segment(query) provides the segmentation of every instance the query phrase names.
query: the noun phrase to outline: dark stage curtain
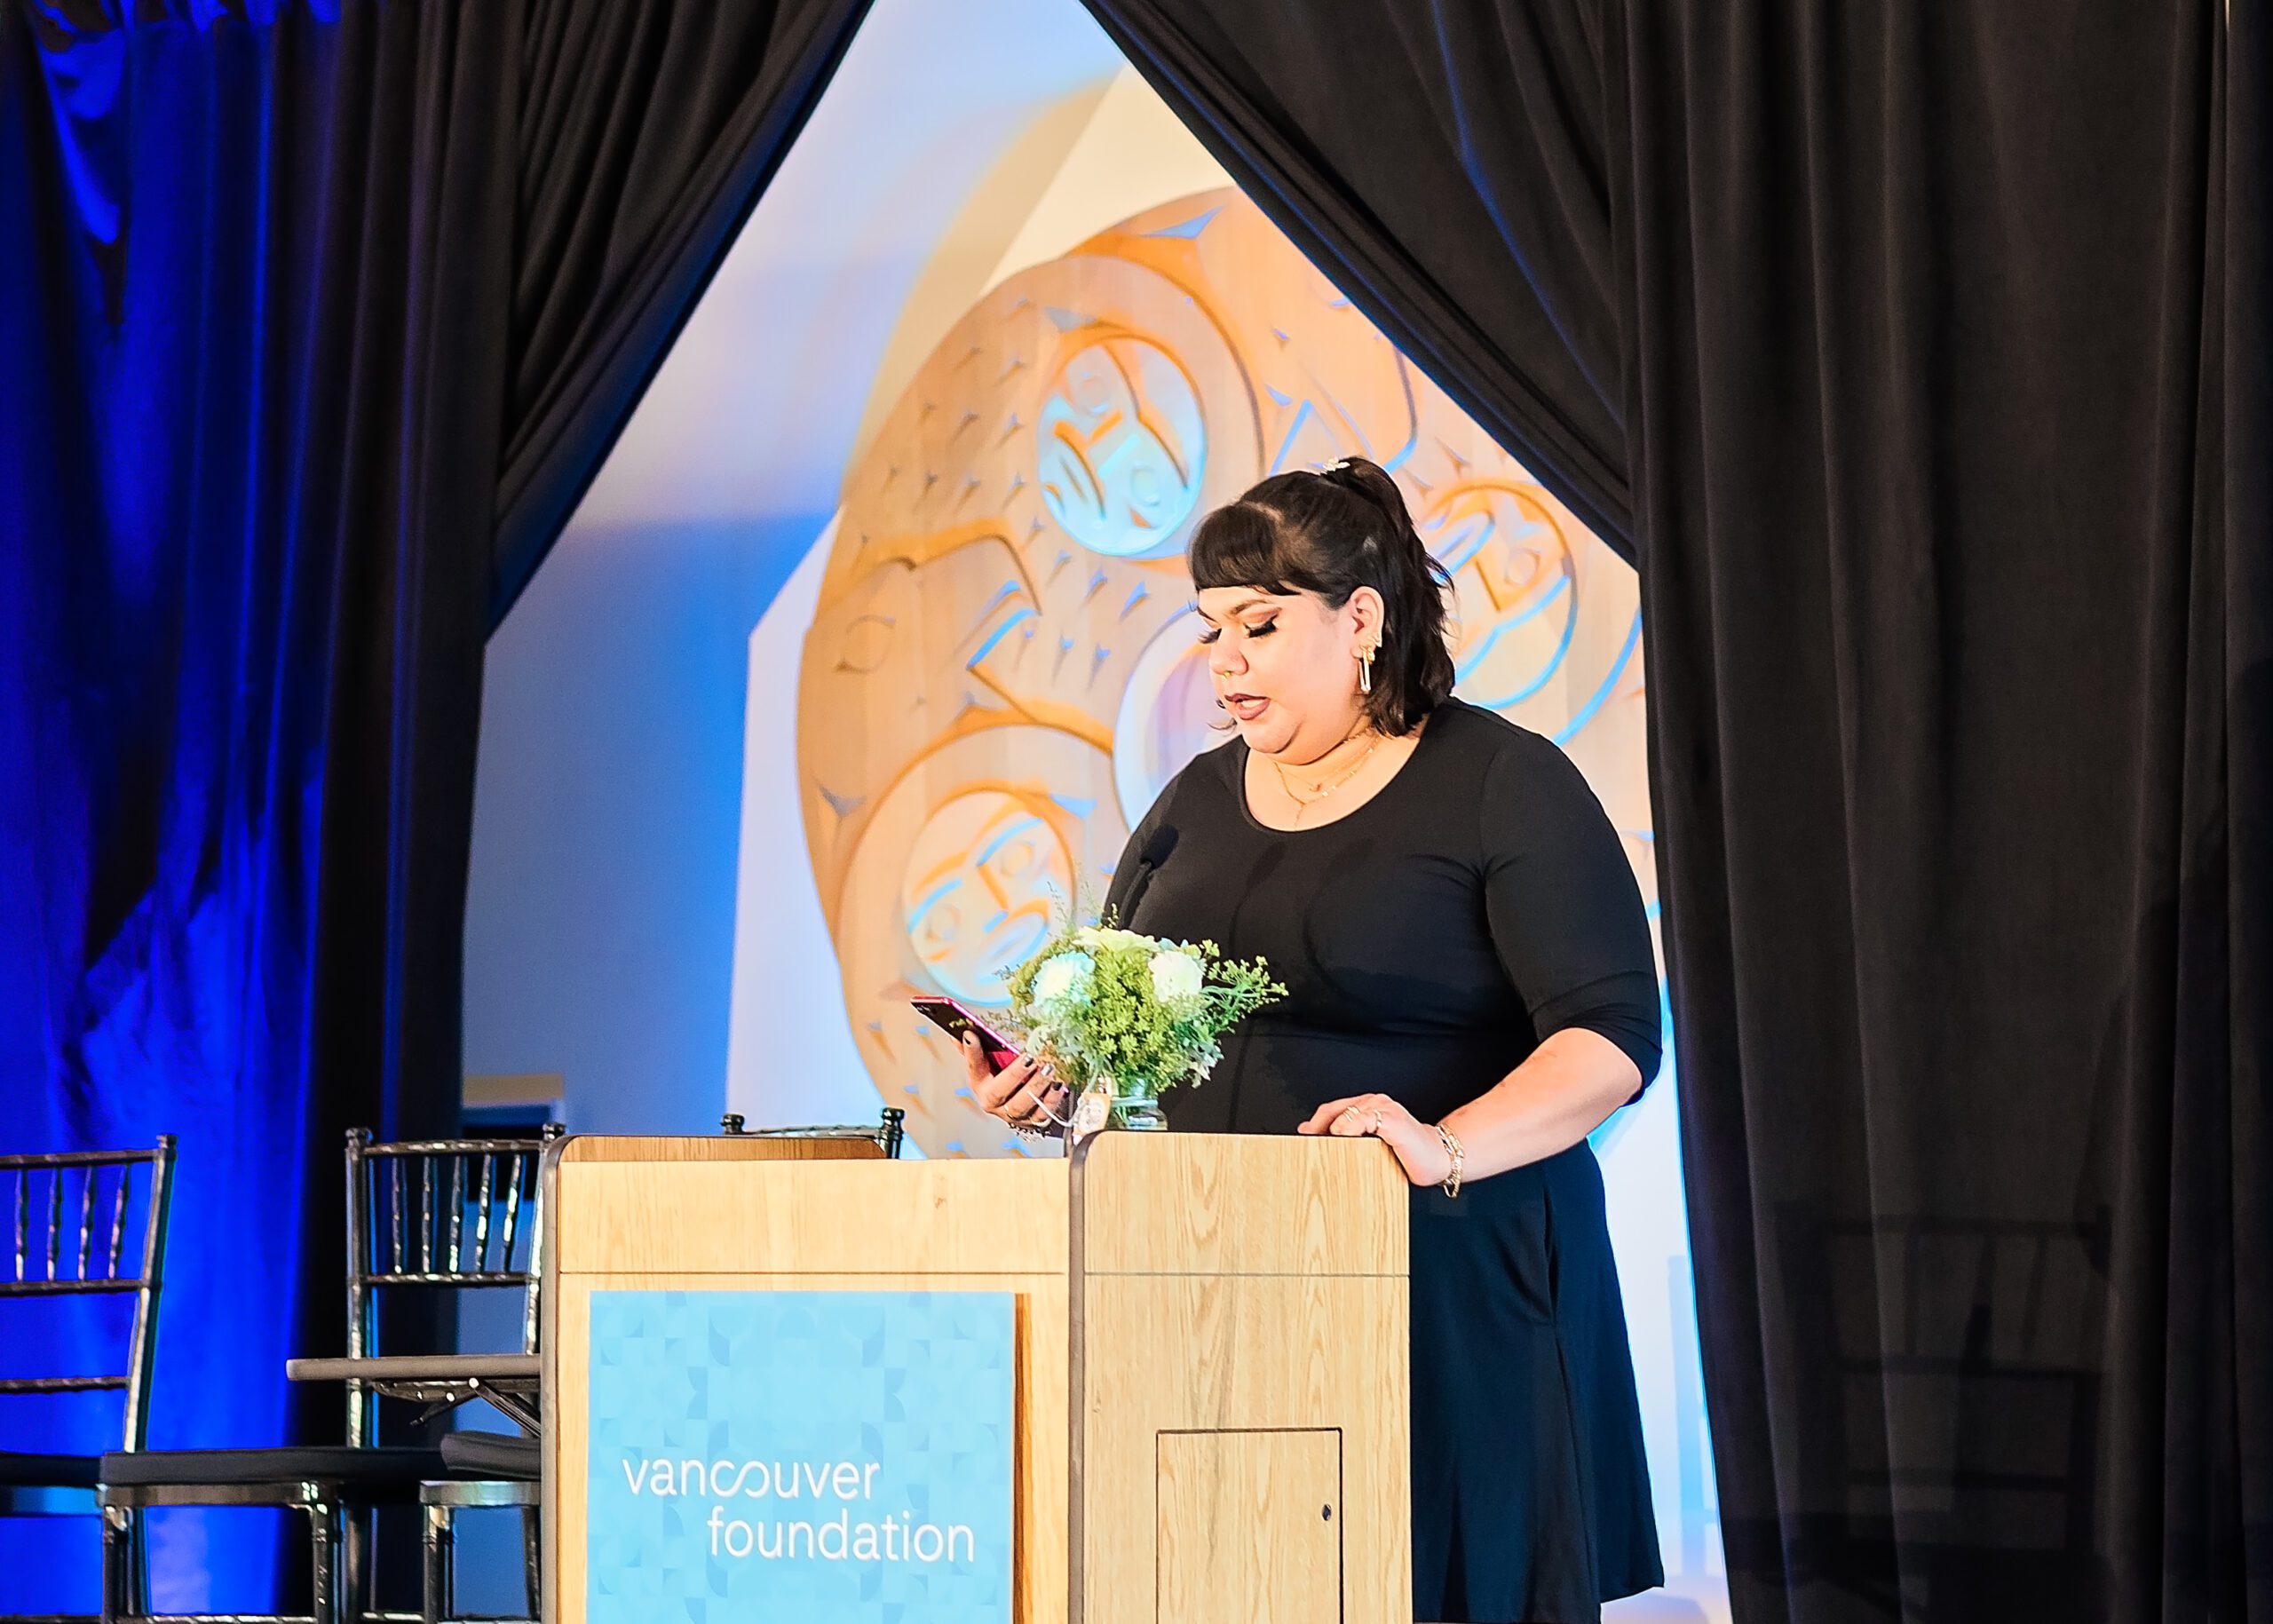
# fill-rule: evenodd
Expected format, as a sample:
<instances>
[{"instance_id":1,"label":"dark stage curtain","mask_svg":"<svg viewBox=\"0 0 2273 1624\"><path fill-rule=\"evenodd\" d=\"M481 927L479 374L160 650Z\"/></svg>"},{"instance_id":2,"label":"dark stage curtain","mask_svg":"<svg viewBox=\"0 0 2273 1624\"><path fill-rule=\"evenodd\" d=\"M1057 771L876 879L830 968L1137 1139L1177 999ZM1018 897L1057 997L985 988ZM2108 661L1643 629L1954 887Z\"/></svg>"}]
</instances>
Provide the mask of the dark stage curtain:
<instances>
[{"instance_id":1,"label":"dark stage curtain","mask_svg":"<svg viewBox=\"0 0 2273 1624\"><path fill-rule=\"evenodd\" d=\"M1596 24L1588 4L1505 0L1084 0L1105 31L1263 210L1397 345L1612 546L1633 558L1619 320Z\"/></svg>"},{"instance_id":2,"label":"dark stage curtain","mask_svg":"<svg viewBox=\"0 0 2273 1624\"><path fill-rule=\"evenodd\" d=\"M1348 294L1579 511L1639 552L1643 577L1659 857L1704 1348L1732 1591L1739 1619L2273 1620L2273 1144L2266 1074L2273 1005L2273 493L2269 487L2267 43L2262 9L2198 0L2163 4L1856 5L1842 0L1089 0L1153 84Z\"/></svg>"},{"instance_id":3,"label":"dark stage curtain","mask_svg":"<svg viewBox=\"0 0 2273 1624\"><path fill-rule=\"evenodd\" d=\"M457 1114L462 921L483 639L558 530L848 42L866 0L0 0L0 1149L147 1145L161 1130L180 1135L179 1183L151 1437L158 1447L338 1438L337 1390L287 1394L283 1359L341 1347L341 1134L357 1122L393 1137L448 1130ZM267 1531L173 1513L159 1544L159 1600L178 1609L265 1605L276 1565ZM0 1521L0 1611L93 1604L91 1528ZM115 1400L67 1413L10 1399L0 1441L12 1447L115 1447ZM89 1360L106 1337L91 1314L59 1337L0 1323L0 1357L12 1373Z\"/></svg>"}]
</instances>

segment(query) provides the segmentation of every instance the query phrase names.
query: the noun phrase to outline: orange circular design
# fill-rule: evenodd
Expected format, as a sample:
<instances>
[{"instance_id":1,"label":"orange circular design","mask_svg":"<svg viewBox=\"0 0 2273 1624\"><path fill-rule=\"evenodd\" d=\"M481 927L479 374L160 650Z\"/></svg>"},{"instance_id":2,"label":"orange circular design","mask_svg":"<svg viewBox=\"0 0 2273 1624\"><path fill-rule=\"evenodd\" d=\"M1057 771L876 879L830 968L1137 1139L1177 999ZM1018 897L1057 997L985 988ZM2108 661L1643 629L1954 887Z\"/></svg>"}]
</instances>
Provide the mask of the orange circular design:
<instances>
[{"instance_id":1,"label":"orange circular design","mask_svg":"<svg viewBox=\"0 0 2273 1624\"><path fill-rule=\"evenodd\" d=\"M921 827L909 852L901 898L904 927L915 956L933 986L969 1004L1007 1005L1006 971L1025 962L1044 940L1076 886L1072 855L1045 813L1017 792L981 788L953 796L934 810Z\"/></svg>"},{"instance_id":2,"label":"orange circular design","mask_svg":"<svg viewBox=\"0 0 2273 1624\"><path fill-rule=\"evenodd\" d=\"M1035 432L1037 476L1049 515L1062 532L1093 552L1114 558L1160 558L1181 551L1184 526L1199 503L1207 456L1207 428L1198 392L1172 356L1142 337L1122 337L1089 345L1065 358L1039 414Z\"/></svg>"}]
</instances>

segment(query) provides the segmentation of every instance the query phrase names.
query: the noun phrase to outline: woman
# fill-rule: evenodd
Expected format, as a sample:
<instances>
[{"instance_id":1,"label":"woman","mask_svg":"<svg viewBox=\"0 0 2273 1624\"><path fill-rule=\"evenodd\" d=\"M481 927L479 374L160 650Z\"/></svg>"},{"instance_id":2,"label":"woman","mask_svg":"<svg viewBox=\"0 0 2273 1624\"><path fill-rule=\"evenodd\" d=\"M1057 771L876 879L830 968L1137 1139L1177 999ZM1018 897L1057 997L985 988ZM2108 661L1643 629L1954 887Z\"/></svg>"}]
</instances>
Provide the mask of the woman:
<instances>
[{"instance_id":1,"label":"woman","mask_svg":"<svg viewBox=\"0 0 2273 1624\"><path fill-rule=\"evenodd\" d=\"M1410 1178L1414 1588L1418 1619L1526 1623L1598 1619L1600 1603L1662 1583L1633 1375L1598 1168L1585 1137L1653 1077L1660 1057L1657 983L1643 909L1615 834L1578 771L1548 741L1453 698L1443 572L1424 550L1392 478L1371 462L1268 479L1200 525L1189 551L1215 690L1239 737L1193 761L1170 783L1129 841L1107 900L1128 928L1264 957L1288 996L1234 1031L1211 1078L1167 1097L1170 1126L1183 1130L1379 1136ZM991 1076L974 1043L968 1057L973 1093L994 1113L1026 1127L1063 1112L1063 1087L1026 1058Z\"/></svg>"}]
</instances>

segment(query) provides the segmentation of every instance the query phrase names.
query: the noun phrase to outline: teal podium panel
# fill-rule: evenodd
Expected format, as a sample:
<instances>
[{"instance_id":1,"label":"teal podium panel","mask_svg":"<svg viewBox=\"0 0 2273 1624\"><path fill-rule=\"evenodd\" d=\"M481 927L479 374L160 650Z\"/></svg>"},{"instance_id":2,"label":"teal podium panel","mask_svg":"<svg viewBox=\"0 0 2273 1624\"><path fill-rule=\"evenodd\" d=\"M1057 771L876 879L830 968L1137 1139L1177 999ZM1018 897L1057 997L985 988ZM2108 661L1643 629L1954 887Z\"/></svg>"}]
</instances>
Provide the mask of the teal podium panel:
<instances>
[{"instance_id":1,"label":"teal podium panel","mask_svg":"<svg viewBox=\"0 0 2273 1624\"><path fill-rule=\"evenodd\" d=\"M1007 1292L597 1291L591 1296L587 1599L589 1624L645 1624L663 1618L707 1624L1010 1624L1016 1384L1014 1298Z\"/></svg>"}]
</instances>

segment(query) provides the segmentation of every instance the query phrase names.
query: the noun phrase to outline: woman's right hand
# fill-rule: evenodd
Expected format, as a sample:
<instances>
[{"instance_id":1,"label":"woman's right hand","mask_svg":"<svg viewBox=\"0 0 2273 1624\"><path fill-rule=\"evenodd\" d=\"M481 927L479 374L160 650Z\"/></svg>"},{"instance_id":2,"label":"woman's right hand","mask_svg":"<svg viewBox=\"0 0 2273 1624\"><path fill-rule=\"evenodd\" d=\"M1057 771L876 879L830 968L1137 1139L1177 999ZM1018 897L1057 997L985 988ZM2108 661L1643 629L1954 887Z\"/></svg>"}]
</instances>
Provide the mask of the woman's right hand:
<instances>
[{"instance_id":1,"label":"woman's right hand","mask_svg":"<svg viewBox=\"0 0 2273 1624\"><path fill-rule=\"evenodd\" d=\"M984 1044L976 1034L967 1033L962 1042L967 1077L973 1097L986 1112L1016 1126L1045 1127L1055 1125L1054 1112L1062 1117L1068 1091L1038 1057L1022 1054L998 1073L992 1070Z\"/></svg>"}]
</instances>

